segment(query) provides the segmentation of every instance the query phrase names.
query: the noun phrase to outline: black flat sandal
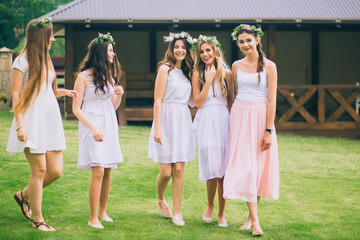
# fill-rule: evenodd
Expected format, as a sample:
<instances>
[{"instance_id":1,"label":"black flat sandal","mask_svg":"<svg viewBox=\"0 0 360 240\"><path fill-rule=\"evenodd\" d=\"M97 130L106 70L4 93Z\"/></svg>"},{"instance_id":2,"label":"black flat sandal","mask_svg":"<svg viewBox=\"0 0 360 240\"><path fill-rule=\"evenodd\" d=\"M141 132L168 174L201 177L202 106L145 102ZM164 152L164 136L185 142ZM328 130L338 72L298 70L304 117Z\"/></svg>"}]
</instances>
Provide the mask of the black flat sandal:
<instances>
[{"instance_id":1,"label":"black flat sandal","mask_svg":"<svg viewBox=\"0 0 360 240\"><path fill-rule=\"evenodd\" d=\"M15 194L14 193L14 198L20 207L23 214L27 219L30 219L31 215L31 211L29 202L24 199L22 192L22 189L20 192L21 199L19 199L19 197ZM24 207L24 203L27 206L28 210L28 212L27 212L30 216L29 218L26 213Z\"/></svg>"}]
</instances>

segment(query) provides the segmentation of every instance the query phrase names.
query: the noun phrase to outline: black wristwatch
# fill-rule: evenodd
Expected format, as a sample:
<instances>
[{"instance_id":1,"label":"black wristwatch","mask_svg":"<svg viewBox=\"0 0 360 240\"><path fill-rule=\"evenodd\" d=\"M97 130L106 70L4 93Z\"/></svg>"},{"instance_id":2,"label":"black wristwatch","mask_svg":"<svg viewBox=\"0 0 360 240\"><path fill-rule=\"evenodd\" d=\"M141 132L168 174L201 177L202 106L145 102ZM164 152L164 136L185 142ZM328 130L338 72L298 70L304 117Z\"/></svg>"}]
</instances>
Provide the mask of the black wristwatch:
<instances>
[{"instance_id":1,"label":"black wristwatch","mask_svg":"<svg viewBox=\"0 0 360 240\"><path fill-rule=\"evenodd\" d=\"M270 133L271 135L272 133L272 129L266 129L265 131Z\"/></svg>"}]
</instances>

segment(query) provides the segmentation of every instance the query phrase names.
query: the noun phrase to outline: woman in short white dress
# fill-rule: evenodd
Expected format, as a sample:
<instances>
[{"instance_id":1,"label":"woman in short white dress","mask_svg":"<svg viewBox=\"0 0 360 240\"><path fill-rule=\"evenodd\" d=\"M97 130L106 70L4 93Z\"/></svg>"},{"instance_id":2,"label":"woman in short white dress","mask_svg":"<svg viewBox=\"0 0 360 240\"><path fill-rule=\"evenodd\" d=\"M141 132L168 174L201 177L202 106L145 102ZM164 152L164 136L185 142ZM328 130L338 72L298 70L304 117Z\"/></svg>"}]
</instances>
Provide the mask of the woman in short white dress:
<instances>
[{"instance_id":1,"label":"woman in short white dress","mask_svg":"<svg viewBox=\"0 0 360 240\"><path fill-rule=\"evenodd\" d=\"M218 189L219 212L218 215L218 225L224 227L228 226L225 217L225 200L223 197L223 180L227 166L228 161L229 127L229 110L232 104L234 95L233 88L232 75L224 60L221 45L218 41L215 36L206 36L200 35L196 43L196 53L195 68L192 78L193 93L195 104L199 109L194 120L194 125L195 133L198 145L199 161L199 176L200 180L206 182L208 204L203 216L203 221L207 223L211 223L213 218L214 204L216 189Z\"/></svg>"},{"instance_id":2,"label":"woman in short white dress","mask_svg":"<svg viewBox=\"0 0 360 240\"><path fill-rule=\"evenodd\" d=\"M190 159L194 159L195 155L195 139L192 127L192 119L188 104L191 94L191 85L190 76L193 65L193 61L190 50L190 46L192 39L189 34L184 32L180 33L170 33L169 37L164 37L164 40L169 43L164 59L158 65L158 73L156 78L154 100L154 117L149 140L149 158L152 158L155 162L159 162L160 170L156 183L157 187L157 199L161 214L166 218L172 218L171 210L164 199L164 193L171 177L173 178L172 187L173 207L174 215L172 222L177 225L185 225L184 221L180 212L180 208L182 199L184 182L184 164Z\"/></svg>"},{"instance_id":3,"label":"woman in short white dress","mask_svg":"<svg viewBox=\"0 0 360 240\"><path fill-rule=\"evenodd\" d=\"M11 153L19 153L24 152L31 168L31 173L28 186L14 195L14 197L21 209L23 214L26 218L30 219L33 213L32 223L33 227L42 231L55 231L55 229L47 224L43 219L41 208L43 189L61 176L63 167L62 150L66 149L65 137L63 127L60 111L56 98L63 96L76 97L77 93L73 90L57 89L57 85L56 76L52 62L49 55L49 50L52 43L54 41L52 23L51 18L45 18L38 20L32 20L28 25L26 31L26 43L24 48L19 55L14 61L12 68L12 89L14 117L11 128L7 147L7 151ZM30 202L32 210L30 210Z\"/></svg>"},{"instance_id":4,"label":"woman in short white dress","mask_svg":"<svg viewBox=\"0 0 360 240\"><path fill-rule=\"evenodd\" d=\"M77 77L74 88L79 94L77 101L73 101L73 111L75 115L79 120L79 148L78 169L92 170L92 176L89 188L90 216L88 223L91 227L101 229L105 227L99 222L97 211L99 206L99 217L106 222L113 222L113 219L108 216L106 212L106 207L110 189L111 181L111 168L117 168L118 163L123 161L123 158L119 143L118 126L115 111L120 105L122 96L124 92L122 87L118 85L121 77L121 68L114 49L115 44L110 33L104 34L99 34L99 36L91 41L88 48L88 52L80 66L81 73Z\"/></svg>"}]
</instances>

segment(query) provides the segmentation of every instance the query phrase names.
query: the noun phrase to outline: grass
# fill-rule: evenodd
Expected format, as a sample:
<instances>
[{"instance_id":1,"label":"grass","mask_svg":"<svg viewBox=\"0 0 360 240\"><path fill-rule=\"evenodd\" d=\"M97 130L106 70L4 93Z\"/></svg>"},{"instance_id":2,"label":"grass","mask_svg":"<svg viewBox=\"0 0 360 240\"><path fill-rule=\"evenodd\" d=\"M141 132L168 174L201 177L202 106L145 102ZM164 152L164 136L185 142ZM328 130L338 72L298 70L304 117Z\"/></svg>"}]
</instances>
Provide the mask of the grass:
<instances>
[{"instance_id":1,"label":"grass","mask_svg":"<svg viewBox=\"0 0 360 240\"><path fill-rule=\"evenodd\" d=\"M89 215L88 198L88 189L91 173L76 168L78 144L77 121L64 121L64 125L68 149L64 153L64 171L62 177L44 190L43 205L43 213L46 220L58 230L53 233L46 233L34 230L29 220L25 219L13 198L14 193L26 186L30 172L28 164L23 154L10 154L5 151L12 118L12 114L5 110L0 111L0 239L212 239L252 239L250 230L238 231L237 228L244 222L247 215L247 208L245 202L238 200L227 201L226 214L229 228L218 228L216 216L212 224L204 224L201 219L206 203L206 195L205 184L198 179L198 163L197 158L185 165L185 184L182 211L186 225L182 227L175 226L168 220L161 217L156 208L156 190L155 179L158 173L158 165L147 158L147 148L150 129L148 126L129 126L119 128L120 144L126 161L112 171L112 185L108 205L108 213L116 222L104 224L105 230L92 229L87 224ZM304 137L284 135L278 135L280 163L280 200L262 199L259 208L259 218L265 234L260 239L360 239L360 229L358 225L360 221L360 190L360 149L358 140L334 139L319 137ZM170 183L165 196L168 203L172 203Z\"/></svg>"}]
</instances>

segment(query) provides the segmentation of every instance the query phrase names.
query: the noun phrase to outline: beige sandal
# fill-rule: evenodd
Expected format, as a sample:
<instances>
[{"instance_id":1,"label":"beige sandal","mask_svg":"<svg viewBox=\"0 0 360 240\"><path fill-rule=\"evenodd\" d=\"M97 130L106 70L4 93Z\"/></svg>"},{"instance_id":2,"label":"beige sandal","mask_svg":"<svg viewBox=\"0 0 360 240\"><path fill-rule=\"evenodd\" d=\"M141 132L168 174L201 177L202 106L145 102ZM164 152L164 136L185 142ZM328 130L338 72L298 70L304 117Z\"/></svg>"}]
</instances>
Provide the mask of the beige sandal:
<instances>
[{"instance_id":1,"label":"beige sandal","mask_svg":"<svg viewBox=\"0 0 360 240\"><path fill-rule=\"evenodd\" d=\"M252 236L259 236L263 234L263 232L261 228L259 223L254 223L252 226Z\"/></svg>"},{"instance_id":2,"label":"beige sandal","mask_svg":"<svg viewBox=\"0 0 360 240\"><path fill-rule=\"evenodd\" d=\"M159 207L161 215L165 218L172 218L172 213L168 205L165 200L165 199L161 200L157 200L157 206Z\"/></svg>"},{"instance_id":3,"label":"beige sandal","mask_svg":"<svg viewBox=\"0 0 360 240\"><path fill-rule=\"evenodd\" d=\"M32 222L32 227L33 227L39 230L44 231L56 231L53 227L49 226L45 221L41 222L36 222L32 220L33 224Z\"/></svg>"}]
</instances>

